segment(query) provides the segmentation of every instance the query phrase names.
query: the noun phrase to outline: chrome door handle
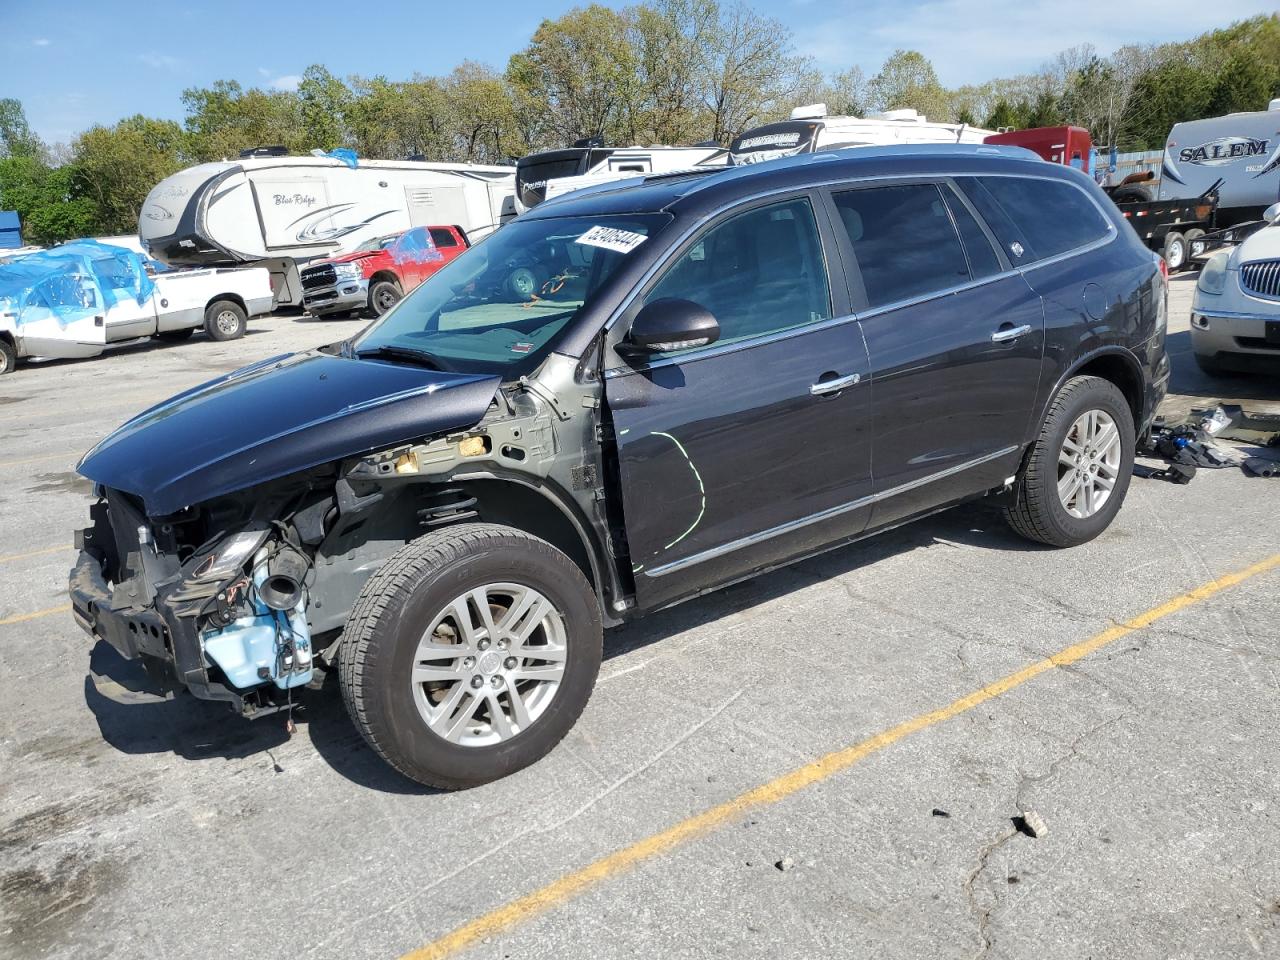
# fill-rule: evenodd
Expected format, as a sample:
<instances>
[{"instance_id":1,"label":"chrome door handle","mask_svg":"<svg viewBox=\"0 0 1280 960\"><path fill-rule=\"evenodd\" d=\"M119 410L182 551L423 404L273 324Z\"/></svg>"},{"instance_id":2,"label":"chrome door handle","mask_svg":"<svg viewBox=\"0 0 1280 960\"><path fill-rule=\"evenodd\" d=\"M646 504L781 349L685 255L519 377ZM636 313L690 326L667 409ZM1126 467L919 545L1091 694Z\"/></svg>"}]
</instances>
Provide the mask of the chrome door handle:
<instances>
[{"instance_id":1,"label":"chrome door handle","mask_svg":"<svg viewBox=\"0 0 1280 960\"><path fill-rule=\"evenodd\" d=\"M1025 324L1020 326L1007 329L1000 329L992 333L990 338L992 342L999 343L1005 342L1016 339L1030 332L1032 328L1030 324Z\"/></svg>"},{"instance_id":2,"label":"chrome door handle","mask_svg":"<svg viewBox=\"0 0 1280 960\"><path fill-rule=\"evenodd\" d=\"M856 384L860 382L861 376L858 372L845 376L826 381L820 381L811 385L810 390L811 395L817 396L838 391Z\"/></svg>"}]
</instances>

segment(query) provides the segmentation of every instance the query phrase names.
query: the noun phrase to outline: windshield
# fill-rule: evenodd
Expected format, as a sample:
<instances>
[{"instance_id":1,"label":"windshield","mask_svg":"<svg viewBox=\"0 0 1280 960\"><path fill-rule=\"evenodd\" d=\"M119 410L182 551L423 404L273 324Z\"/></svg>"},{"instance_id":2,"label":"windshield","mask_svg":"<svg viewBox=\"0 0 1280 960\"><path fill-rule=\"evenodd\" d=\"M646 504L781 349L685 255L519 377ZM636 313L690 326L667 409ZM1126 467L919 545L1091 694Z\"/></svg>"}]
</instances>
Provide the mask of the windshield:
<instances>
[{"instance_id":1,"label":"windshield","mask_svg":"<svg viewBox=\"0 0 1280 960\"><path fill-rule=\"evenodd\" d=\"M666 214L555 218L513 221L436 272L353 343L353 351L361 357L376 355L412 362L415 355L419 362L452 372L518 374L533 368L550 349L558 333L590 306L598 292L628 256L671 220Z\"/></svg>"}]
</instances>

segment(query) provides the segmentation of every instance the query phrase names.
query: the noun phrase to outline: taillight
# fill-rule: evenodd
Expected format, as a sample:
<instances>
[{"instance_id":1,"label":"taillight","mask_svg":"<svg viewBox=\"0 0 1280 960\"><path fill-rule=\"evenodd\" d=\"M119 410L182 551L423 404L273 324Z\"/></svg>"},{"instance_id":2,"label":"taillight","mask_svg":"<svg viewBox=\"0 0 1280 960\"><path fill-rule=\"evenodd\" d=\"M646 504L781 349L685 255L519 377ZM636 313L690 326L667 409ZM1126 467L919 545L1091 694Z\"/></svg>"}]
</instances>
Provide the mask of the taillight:
<instances>
[{"instance_id":1,"label":"taillight","mask_svg":"<svg viewBox=\"0 0 1280 960\"><path fill-rule=\"evenodd\" d=\"M1166 260L1162 257L1157 257L1160 271L1165 281L1168 281L1169 277L1169 269Z\"/></svg>"}]
</instances>

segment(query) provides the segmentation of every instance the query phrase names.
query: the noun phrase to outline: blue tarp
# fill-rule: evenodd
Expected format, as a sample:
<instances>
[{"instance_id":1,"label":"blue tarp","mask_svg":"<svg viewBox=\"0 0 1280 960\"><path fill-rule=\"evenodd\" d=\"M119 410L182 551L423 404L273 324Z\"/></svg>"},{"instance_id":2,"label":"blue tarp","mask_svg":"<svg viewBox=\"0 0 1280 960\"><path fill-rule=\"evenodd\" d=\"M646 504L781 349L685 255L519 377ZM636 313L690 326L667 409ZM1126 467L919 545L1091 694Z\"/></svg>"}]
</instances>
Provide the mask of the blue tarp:
<instances>
[{"instance_id":1,"label":"blue tarp","mask_svg":"<svg viewBox=\"0 0 1280 960\"><path fill-rule=\"evenodd\" d=\"M443 256L435 245L427 227L417 227L406 232L395 241L388 252L397 264L424 263L442 260Z\"/></svg>"},{"instance_id":2,"label":"blue tarp","mask_svg":"<svg viewBox=\"0 0 1280 960\"><path fill-rule=\"evenodd\" d=\"M21 234L19 214L15 211L6 211L0 210L0 250L15 249L23 246Z\"/></svg>"},{"instance_id":3,"label":"blue tarp","mask_svg":"<svg viewBox=\"0 0 1280 960\"><path fill-rule=\"evenodd\" d=\"M130 250L83 238L49 250L30 254L0 265L0 299L6 311L16 313L18 326L24 322L24 314L47 316L50 311L64 324L101 312L129 297L141 305L151 298L155 284L145 270L143 257Z\"/></svg>"}]
</instances>

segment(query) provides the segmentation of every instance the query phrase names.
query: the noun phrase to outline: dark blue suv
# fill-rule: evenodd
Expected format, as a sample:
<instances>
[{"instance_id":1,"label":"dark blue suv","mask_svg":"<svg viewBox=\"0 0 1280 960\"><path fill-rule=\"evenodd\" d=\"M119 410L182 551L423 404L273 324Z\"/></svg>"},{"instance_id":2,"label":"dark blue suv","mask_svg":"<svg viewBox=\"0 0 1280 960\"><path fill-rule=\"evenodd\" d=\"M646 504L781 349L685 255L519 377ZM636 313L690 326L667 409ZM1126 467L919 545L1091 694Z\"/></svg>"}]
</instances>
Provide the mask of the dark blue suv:
<instances>
[{"instance_id":1,"label":"dark blue suv","mask_svg":"<svg viewBox=\"0 0 1280 960\"><path fill-rule=\"evenodd\" d=\"M603 627L976 496L997 495L1017 532L1056 547L1082 544L1104 531L1124 502L1137 438L1147 429L1166 387L1166 281L1155 259L1090 179L1015 148L919 147L844 150L740 168L614 183L542 204L447 265L372 326L348 341L255 364L140 414L90 452L79 467L99 492L70 586L79 623L166 682L254 717L286 708L321 669L336 669L352 718L372 747L409 778L456 788L496 779L545 755L577 720L597 676ZM542 272L513 298L509 271L537 250Z\"/></svg>"}]
</instances>

